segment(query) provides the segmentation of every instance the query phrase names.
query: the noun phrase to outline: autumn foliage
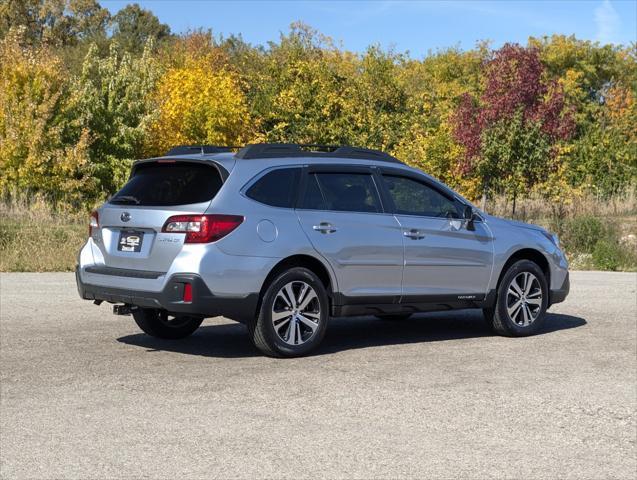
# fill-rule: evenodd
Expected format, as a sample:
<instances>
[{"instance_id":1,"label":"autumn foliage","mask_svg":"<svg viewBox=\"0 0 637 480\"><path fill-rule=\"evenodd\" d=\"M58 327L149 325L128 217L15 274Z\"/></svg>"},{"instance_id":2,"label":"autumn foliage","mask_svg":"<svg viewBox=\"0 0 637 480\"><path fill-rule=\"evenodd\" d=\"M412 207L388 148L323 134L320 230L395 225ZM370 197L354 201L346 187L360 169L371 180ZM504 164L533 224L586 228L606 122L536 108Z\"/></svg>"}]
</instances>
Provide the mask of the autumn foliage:
<instances>
[{"instance_id":1,"label":"autumn foliage","mask_svg":"<svg viewBox=\"0 0 637 480\"><path fill-rule=\"evenodd\" d=\"M147 139L147 154L160 154L168 150L171 146L187 144L240 145L251 138L252 126L245 96L239 85L237 75L231 71L211 69L205 58L188 60L184 66L168 69L159 81L153 94L153 100L157 108L157 113L149 125Z\"/></svg>"},{"instance_id":2,"label":"autumn foliage","mask_svg":"<svg viewBox=\"0 0 637 480\"><path fill-rule=\"evenodd\" d=\"M513 198L533 192L560 203L587 191L603 197L633 188L637 179L637 57L635 47L605 45L564 36L528 39L528 45L507 44L494 50L485 42L465 51L454 48L437 51L421 59L373 46L361 53L347 52L307 25L294 23L288 32L266 46L249 45L239 37L217 38L205 31L176 37L148 11L132 5L113 17L94 0L10 0L0 5L0 195L11 196L17 191L40 193L55 201L87 205L100 201L123 184L133 159L160 154L175 144L199 143L237 145L258 141L349 144L382 149L437 177L472 199L503 193Z\"/></svg>"},{"instance_id":3,"label":"autumn foliage","mask_svg":"<svg viewBox=\"0 0 637 480\"><path fill-rule=\"evenodd\" d=\"M558 153L558 145L570 139L575 126L571 108L566 105L562 88L557 80L544 78L545 70L537 48L508 44L495 51L484 67L485 85L478 99L467 93L462 96L453 118L455 139L464 147L464 154L460 162L460 170L468 175L475 171L480 175L484 188L496 185L516 195L521 189L527 189L548 176L552 167L551 162Z\"/></svg>"}]
</instances>

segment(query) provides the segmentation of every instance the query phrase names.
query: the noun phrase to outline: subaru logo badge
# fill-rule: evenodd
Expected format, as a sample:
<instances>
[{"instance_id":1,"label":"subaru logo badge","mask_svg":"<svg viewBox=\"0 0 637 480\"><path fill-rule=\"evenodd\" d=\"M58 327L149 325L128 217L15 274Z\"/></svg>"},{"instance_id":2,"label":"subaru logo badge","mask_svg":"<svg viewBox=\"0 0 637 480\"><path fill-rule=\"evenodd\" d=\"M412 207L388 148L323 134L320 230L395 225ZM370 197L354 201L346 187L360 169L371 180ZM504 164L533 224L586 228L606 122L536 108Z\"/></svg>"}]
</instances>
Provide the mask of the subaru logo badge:
<instances>
[{"instance_id":1,"label":"subaru logo badge","mask_svg":"<svg viewBox=\"0 0 637 480\"><path fill-rule=\"evenodd\" d=\"M131 217L130 213L126 212L123 212L120 217L123 222L128 222L131 218Z\"/></svg>"}]
</instances>

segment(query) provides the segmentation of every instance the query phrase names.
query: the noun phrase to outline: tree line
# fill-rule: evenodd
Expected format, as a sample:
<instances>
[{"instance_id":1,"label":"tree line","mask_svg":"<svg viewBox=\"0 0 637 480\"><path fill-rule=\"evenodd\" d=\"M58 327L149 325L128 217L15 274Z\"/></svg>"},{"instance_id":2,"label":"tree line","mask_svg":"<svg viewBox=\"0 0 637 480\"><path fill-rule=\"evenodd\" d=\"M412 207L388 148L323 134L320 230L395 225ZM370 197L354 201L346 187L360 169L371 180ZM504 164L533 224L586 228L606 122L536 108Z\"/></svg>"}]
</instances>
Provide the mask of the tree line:
<instances>
[{"instance_id":1,"label":"tree line","mask_svg":"<svg viewBox=\"0 0 637 480\"><path fill-rule=\"evenodd\" d=\"M363 53L349 52L306 24L298 23L266 45L250 45L239 36L219 37L206 30L175 35L150 12L132 3L113 16L95 0L3 0L0 4L0 194L6 196L27 191L73 205L91 205L116 191L125 182L132 160L157 155L178 144L240 145L251 142L291 142L334 145L348 144L385 150L449 184L473 200L502 193L514 199L534 193L558 203L587 192L605 198L634 188L637 175L637 45L606 45L562 35L529 39L526 45L508 44L494 49L486 41L469 50L450 48L433 51L421 58L372 45Z\"/></svg>"}]
</instances>

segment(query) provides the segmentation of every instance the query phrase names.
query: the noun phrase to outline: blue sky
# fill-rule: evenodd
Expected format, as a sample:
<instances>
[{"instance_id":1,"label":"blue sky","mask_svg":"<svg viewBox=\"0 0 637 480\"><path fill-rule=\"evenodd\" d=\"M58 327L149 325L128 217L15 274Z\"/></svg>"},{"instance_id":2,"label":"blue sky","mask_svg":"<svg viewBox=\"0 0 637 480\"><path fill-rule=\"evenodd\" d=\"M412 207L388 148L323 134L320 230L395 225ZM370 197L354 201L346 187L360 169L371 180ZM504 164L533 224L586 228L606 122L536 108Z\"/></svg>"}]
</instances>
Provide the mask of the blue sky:
<instances>
[{"instance_id":1,"label":"blue sky","mask_svg":"<svg viewBox=\"0 0 637 480\"><path fill-rule=\"evenodd\" d=\"M216 34L241 33L245 40L254 44L265 44L268 40L277 40L281 32L286 32L291 22L301 20L329 36L346 49L361 52L371 43L394 48L399 52L408 51L415 57L421 57L431 50L453 46L470 49L480 40L489 40L497 47L508 41L525 43L528 37L554 34L574 34L579 38L599 41L603 43L626 44L637 41L637 0L601 0L579 1L571 0L501 1L423 1L413 0L391 1L317 1L247 1L137 0L139 4L155 13L163 23L169 24L172 30L179 33L198 28L211 29ZM131 1L101 0L102 5L114 13Z\"/></svg>"}]
</instances>

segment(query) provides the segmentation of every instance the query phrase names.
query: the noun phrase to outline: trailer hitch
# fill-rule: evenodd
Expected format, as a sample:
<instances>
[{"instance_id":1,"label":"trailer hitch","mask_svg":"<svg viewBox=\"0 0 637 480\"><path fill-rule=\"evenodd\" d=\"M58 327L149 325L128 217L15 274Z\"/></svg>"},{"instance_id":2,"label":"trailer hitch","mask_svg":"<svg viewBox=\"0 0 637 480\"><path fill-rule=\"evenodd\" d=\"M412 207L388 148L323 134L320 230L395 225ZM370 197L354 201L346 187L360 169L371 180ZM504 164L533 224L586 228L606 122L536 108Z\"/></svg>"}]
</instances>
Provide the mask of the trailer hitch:
<instances>
[{"instance_id":1,"label":"trailer hitch","mask_svg":"<svg viewBox=\"0 0 637 480\"><path fill-rule=\"evenodd\" d=\"M113 305L113 314L127 316L138 310L138 307L133 305L128 304L125 304L121 305Z\"/></svg>"}]
</instances>

